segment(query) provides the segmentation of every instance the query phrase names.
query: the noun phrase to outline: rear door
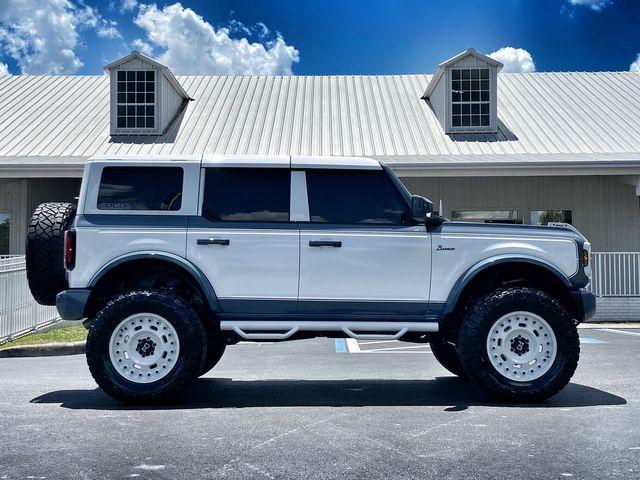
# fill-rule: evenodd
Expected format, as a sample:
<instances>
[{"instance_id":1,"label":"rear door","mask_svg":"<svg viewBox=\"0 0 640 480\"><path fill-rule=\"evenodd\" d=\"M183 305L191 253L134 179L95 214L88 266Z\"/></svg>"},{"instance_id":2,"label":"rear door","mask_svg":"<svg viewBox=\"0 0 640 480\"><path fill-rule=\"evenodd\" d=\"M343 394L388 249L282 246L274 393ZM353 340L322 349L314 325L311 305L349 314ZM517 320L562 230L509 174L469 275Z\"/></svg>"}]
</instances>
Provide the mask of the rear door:
<instances>
[{"instance_id":1,"label":"rear door","mask_svg":"<svg viewBox=\"0 0 640 480\"><path fill-rule=\"evenodd\" d=\"M299 267L299 230L297 224L290 221L290 199L291 175L288 161L280 165L272 165L267 168L210 165L203 169L201 188L203 187L200 216L190 219L187 237L187 257L205 273L216 292L225 313L292 313L296 311Z\"/></svg>"},{"instance_id":2,"label":"rear door","mask_svg":"<svg viewBox=\"0 0 640 480\"><path fill-rule=\"evenodd\" d=\"M430 270L430 237L424 225L413 225L406 219L409 206L407 201L384 170L380 167L360 170L328 169L305 169L310 222L300 223L301 234L299 310L303 313L366 315L424 315L428 305Z\"/></svg>"}]
</instances>

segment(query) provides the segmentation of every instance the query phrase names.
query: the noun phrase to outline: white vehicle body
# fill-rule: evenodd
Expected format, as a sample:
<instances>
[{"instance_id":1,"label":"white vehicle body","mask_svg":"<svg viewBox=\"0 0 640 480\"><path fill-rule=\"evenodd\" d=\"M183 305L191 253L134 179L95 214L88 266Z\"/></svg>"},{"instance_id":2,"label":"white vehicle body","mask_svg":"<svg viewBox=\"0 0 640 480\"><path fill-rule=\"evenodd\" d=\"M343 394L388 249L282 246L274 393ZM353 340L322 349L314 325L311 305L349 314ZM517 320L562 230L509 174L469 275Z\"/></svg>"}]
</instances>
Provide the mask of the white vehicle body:
<instances>
[{"instance_id":1,"label":"white vehicle body","mask_svg":"<svg viewBox=\"0 0 640 480\"><path fill-rule=\"evenodd\" d=\"M583 291L590 275L589 266L583 264L583 251L589 252L589 243L572 228L431 222L426 224L412 222L402 225L341 225L312 222L306 175L313 170L350 171L378 171L388 175L410 208L411 197L390 170L374 160L358 158L312 157L170 157L96 157L86 164L74 227L76 236L75 267L67 273L70 290L60 295L58 304L63 318L85 317L92 291L110 270L127 262L142 259L165 261L185 269L203 289L211 311L223 330L233 331L245 339L290 338L298 332L332 332L352 336L386 335L395 339L409 332L437 332L455 308L462 292L478 273L501 264L513 269L525 265L548 271L564 289L574 317L580 322L593 313L593 307ZM289 222L267 223L208 221L203 215L203 200L207 170L214 168L282 169L291 173ZM98 208L98 192L104 167L179 167L184 171L180 209L171 211L149 211Z\"/></svg>"}]
</instances>

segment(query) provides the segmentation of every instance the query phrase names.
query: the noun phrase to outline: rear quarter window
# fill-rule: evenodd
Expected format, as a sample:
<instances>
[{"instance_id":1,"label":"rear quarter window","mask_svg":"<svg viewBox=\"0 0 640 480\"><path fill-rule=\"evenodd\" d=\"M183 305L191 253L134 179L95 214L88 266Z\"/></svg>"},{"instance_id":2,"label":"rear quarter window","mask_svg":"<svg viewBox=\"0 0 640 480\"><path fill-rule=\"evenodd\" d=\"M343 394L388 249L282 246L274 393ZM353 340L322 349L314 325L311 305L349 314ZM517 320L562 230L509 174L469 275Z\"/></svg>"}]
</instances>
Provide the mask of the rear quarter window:
<instances>
[{"instance_id":1,"label":"rear quarter window","mask_svg":"<svg viewBox=\"0 0 640 480\"><path fill-rule=\"evenodd\" d=\"M181 167L105 167L102 172L97 201L97 209L102 210L140 210L175 211L180 210L182 203L183 177L184 173Z\"/></svg>"}]
</instances>

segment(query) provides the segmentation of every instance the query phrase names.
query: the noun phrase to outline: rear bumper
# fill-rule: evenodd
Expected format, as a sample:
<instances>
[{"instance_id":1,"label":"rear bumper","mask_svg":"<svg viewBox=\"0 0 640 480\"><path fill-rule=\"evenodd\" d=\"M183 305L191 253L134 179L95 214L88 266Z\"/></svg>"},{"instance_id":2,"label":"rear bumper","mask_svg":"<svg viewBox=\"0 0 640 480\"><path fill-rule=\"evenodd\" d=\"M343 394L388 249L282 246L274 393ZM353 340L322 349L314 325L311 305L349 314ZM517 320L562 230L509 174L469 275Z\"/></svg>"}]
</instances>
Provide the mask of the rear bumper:
<instances>
[{"instance_id":1,"label":"rear bumper","mask_svg":"<svg viewBox=\"0 0 640 480\"><path fill-rule=\"evenodd\" d=\"M85 318L85 309L91 290L87 289L70 289L59 293L56 298L56 306L60 317L64 320L80 320Z\"/></svg>"},{"instance_id":2,"label":"rear bumper","mask_svg":"<svg viewBox=\"0 0 640 480\"><path fill-rule=\"evenodd\" d=\"M596 297L593 293L581 290L579 291L572 292L572 295L577 308L577 318L578 322L583 322L588 320L594 316L596 311Z\"/></svg>"}]
</instances>

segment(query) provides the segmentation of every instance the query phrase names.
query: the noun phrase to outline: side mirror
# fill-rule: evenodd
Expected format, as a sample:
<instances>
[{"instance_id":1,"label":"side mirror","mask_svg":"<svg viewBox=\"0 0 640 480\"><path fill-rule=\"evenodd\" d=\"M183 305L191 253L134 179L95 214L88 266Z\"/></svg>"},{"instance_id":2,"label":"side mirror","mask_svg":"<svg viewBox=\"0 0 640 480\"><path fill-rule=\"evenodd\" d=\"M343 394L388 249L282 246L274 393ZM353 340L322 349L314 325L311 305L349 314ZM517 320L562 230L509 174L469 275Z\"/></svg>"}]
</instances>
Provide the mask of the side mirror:
<instances>
[{"instance_id":1,"label":"side mirror","mask_svg":"<svg viewBox=\"0 0 640 480\"><path fill-rule=\"evenodd\" d=\"M414 221L420 224L438 224L443 222L444 218L438 215L433 215L433 203L425 198L414 194L411 199L411 216Z\"/></svg>"},{"instance_id":2,"label":"side mirror","mask_svg":"<svg viewBox=\"0 0 640 480\"><path fill-rule=\"evenodd\" d=\"M419 223L425 223L430 215L433 211L433 205L430 201L425 198L420 196L414 195L411 199L411 216L413 220Z\"/></svg>"}]
</instances>

